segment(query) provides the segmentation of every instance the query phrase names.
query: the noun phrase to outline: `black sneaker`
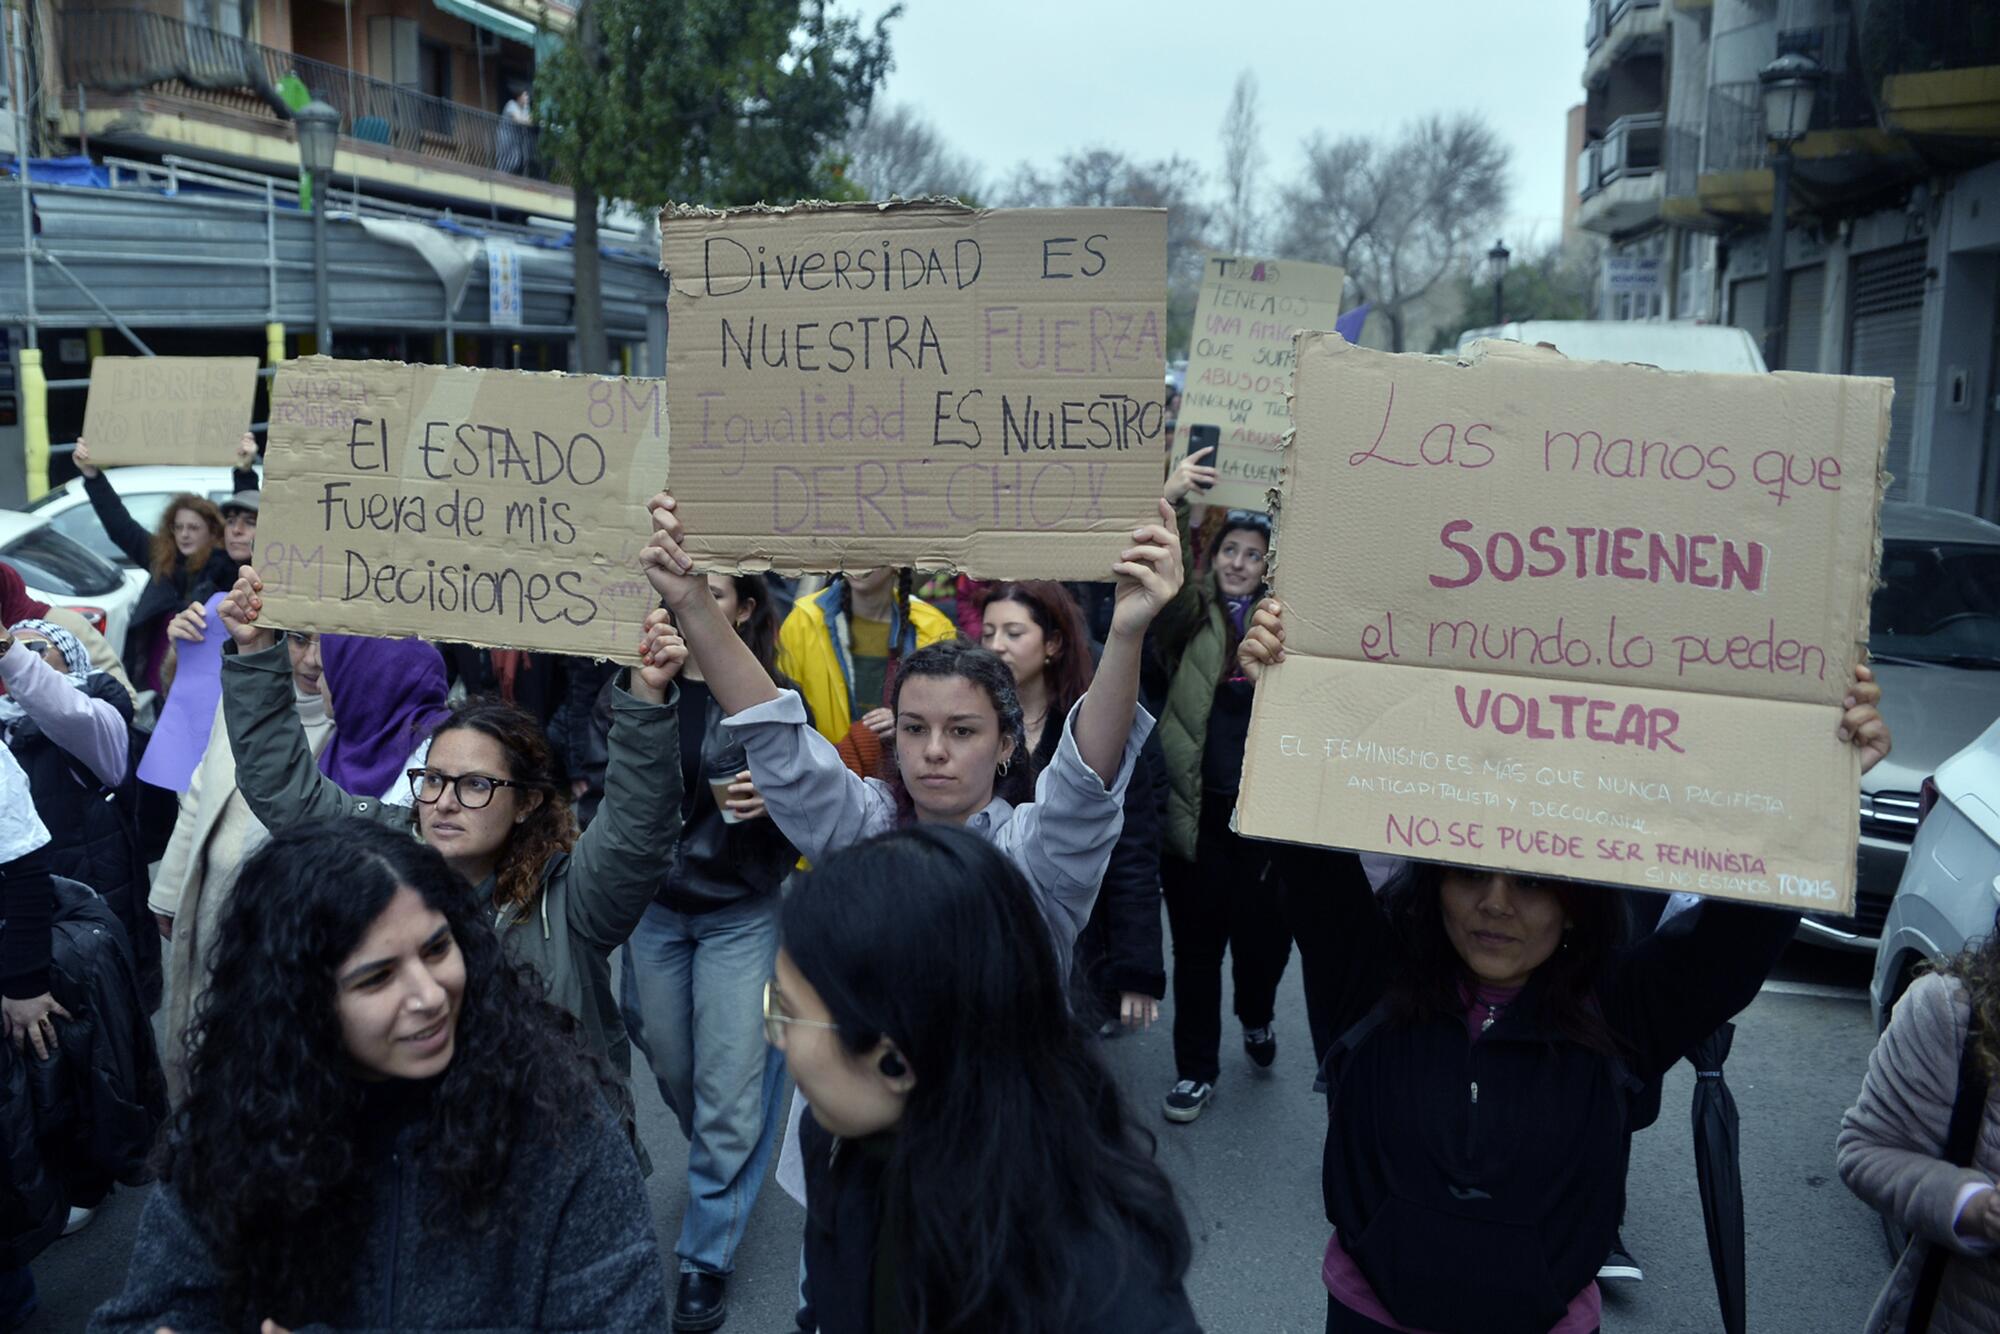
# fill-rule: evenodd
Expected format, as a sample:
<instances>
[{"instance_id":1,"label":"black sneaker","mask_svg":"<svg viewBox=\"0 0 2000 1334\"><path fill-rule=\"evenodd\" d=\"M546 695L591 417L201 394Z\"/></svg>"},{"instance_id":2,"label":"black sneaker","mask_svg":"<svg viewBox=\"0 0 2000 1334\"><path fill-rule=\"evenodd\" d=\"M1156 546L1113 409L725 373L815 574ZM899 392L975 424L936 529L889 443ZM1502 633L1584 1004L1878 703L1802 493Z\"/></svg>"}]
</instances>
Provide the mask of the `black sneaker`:
<instances>
[{"instance_id":1,"label":"black sneaker","mask_svg":"<svg viewBox=\"0 0 2000 1334\"><path fill-rule=\"evenodd\" d=\"M1246 1029L1243 1034L1246 1053L1253 1064L1262 1069L1268 1069L1274 1062L1277 1050L1277 1045L1272 1026L1268 1024L1258 1029Z\"/></svg>"},{"instance_id":2,"label":"black sneaker","mask_svg":"<svg viewBox=\"0 0 2000 1334\"><path fill-rule=\"evenodd\" d=\"M1165 1098L1163 1109L1166 1119L1178 1123L1188 1123L1198 1118L1212 1097L1213 1087L1212 1083L1189 1080L1181 1080L1175 1084Z\"/></svg>"},{"instance_id":3,"label":"black sneaker","mask_svg":"<svg viewBox=\"0 0 2000 1334\"><path fill-rule=\"evenodd\" d=\"M1643 1273L1639 1265L1624 1247L1621 1236L1615 1236L1614 1244L1605 1261L1601 1264L1597 1276L1600 1281L1612 1280L1636 1282L1643 1281Z\"/></svg>"}]
</instances>

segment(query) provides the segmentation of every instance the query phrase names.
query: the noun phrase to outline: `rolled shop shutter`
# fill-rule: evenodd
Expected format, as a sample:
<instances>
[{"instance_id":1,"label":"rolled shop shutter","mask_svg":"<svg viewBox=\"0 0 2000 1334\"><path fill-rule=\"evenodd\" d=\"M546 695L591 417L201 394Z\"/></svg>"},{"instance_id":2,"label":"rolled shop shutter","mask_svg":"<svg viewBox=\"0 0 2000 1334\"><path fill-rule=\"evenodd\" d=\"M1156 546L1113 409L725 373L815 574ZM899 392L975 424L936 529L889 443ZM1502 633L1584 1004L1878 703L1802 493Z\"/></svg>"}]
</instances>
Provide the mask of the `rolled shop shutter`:
<instances>
[{"instance_id":1,"label":"rolled shop shutter","mask_svg":"<svg viewBox=\"0 0 2000 1334\"><path fill-rule=\"evenodd\" d=\"M1885 464L1893 479L1886 496L1899 500L1910 498L1913 461L1913 424L1920 379L1919 348L1926 273L1927 243L1920 241L1858 256L1853 260L1846 372L1855 375L1888 377L1896 381Z\"/></svg>"},{"instance_id":2,"label":"rolled shop shutter","mask_svg":"<svg viewBox=\"0 0 2000 1334\"><path fill-rule=\"evenodd\" d=\"M1786 327L1782 354L1783 366L1776 369L1816 372L1820 370L1820 347L1825 268L1823 263L1791 270L1788 281Z\"/></svg>"},{"instance_id":3,"label":"rolled shop shutter","mask_svg":"<svg viewBox=\"0 0 2000 1334\"><path fill-rule=\"evenodd\" d=\"M1733 280L1729 286L1729 324L1746 331L1761 344L1764 336L1765 322L1765 278L1759 277Z\"/></svg>"}]
</instances>

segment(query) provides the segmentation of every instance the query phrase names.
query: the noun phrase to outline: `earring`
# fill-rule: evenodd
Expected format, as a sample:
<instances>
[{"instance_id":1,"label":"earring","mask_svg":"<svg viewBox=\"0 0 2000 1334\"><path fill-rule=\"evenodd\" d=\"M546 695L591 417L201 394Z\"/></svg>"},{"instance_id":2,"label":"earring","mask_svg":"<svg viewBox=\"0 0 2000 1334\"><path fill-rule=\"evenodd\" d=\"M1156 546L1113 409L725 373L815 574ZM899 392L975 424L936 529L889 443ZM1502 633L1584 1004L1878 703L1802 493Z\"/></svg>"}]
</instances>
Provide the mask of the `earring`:
<instances>
[{"instance_id":1,"label":"earring","mask_svg":"<svg viewBox=\"0 0 2000 1334\"><path fill-rule=\"evenodd\" d=\"M1004 777L1008 772L1011 763L1011 759L1006 761L1002 761L998 767L998 775Z\"/></svg>"},{"instance_id":2,"label":"earring","mask_svg":"<svg viewBox=\"0 0 2000 1334\"><path fill-rule=\"evenodd\" d=\"M877 1066L884 1076L893 1079L904 1077L907 1073L907 1067L900 1057L893 1052L883 1054Z\"/></svg>"}]
</instances>

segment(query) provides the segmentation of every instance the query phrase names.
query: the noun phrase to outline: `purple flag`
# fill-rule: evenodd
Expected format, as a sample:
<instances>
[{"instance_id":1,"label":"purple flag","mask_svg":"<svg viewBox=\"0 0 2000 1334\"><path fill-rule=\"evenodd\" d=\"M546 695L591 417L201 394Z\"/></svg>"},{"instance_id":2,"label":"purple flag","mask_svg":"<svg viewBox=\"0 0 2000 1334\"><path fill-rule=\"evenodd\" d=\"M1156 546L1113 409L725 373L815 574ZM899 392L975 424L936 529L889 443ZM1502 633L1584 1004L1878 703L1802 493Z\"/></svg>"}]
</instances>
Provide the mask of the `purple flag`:
<instances>
[{"instance_id":1,"label":"purple flag","mask_svg":"<svg viewBox=\"0 0 2000 1334\"><path fill-rule=\"evenodd\" d=\"M1333 330L1349 343L1357 343L1364 324L1372 309L1372 301L1363 303L1338 317Z\"/></svg>"},{"instance_id":2,"label":"purple flag","mask_svg":"<svg viewBox=\"0 0 2000 1334\"><path fill-rule=\"evenodd\" d=\"M186 792L209 744L221 691L220 679L223 645L227 635L217 610L225 594L217 593L204 604L207 619L204 639L194 643L177 643L177 671L137 774L142 781L173 791Z\"/></svg>"}]
</instances>

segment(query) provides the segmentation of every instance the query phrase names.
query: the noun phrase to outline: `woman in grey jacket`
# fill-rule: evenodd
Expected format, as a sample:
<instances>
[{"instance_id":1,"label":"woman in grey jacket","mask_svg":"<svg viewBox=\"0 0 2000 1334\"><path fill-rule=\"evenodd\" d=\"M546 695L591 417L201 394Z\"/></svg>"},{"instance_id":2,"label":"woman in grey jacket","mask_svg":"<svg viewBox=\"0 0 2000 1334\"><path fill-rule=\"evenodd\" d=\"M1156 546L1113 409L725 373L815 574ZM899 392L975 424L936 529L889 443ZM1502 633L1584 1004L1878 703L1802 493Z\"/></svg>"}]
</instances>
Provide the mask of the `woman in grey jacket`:
<instances>
[{"instance_id":1,"label":"woman in grey jacket","mask_svg":"<svg viewBox=\"0 0 2000 1334\"><path fill-rule=\"evenodd\" d=\"M536 969L554 1003L580 1018L586 1034L620 1073L629 1075L630 1048L610 985L610 956L639 922L676 847L681 796L675 704L667 694L687 652L678 634L662 611L647 618L641 662L615 700L605 801L590 829L579 837L547 740L531 717L510 705L477 700L460 705L434 734L425 769L412 771L414 811L345 791L318 771L294 707L289 660L272 632L259 625L262 580L247 566L218 611L237 649L223 667L224 708L241 791L253 814L273 831L306 820L352 815L410 828L481 893L512 956Z\"/></svg>"},{"instance_id":2,"label":"woman in grey jacket","mask_svg":"<svg viewBox=\"0 0 2000 1334\"><path fill-rule=\"evenodd\" d=\"M1938 1334L1968 1334L2000 1328L2000 1191L2000 1089L1992 1075L2000 1066L2000 918L1994 934L1956 960L1946 972L1920 977L1899 1001L1871 1059L1857 1103L1844 1116L1836 1151L1841 1178L1855 1194L1913 1237L1864 1326L1872 1334L1900 1334L1908 1328L1911 1302L1927 1257L1939 1246L1949 1251L1928 1328ZM1944 1160L1943 1152L1957 1091L1960 1062L1975 1007L1982 1023L1972 1055L1987 1071L1989 1087L1968 1167Z\"/></svg>"},{"instance_id":3,"label":"woman in grey jacket","mask_svg":"<svg viewBox=\"0 0 2000 1334\"><path fill-rule=\"evenodd\" d=\"M102 1334L258 1330L655 1330L665 1328L664 1279L643 1183L604 1091L609 1074L485 923L485 906L438 853L376 822L331 819L284 829L247 863L220 926L216 975L192 1033L188 1096L164 1138L161 1182L148 1200L123 1293L99 1310L89 1328Z\"/></svg>"}]
</instances>

